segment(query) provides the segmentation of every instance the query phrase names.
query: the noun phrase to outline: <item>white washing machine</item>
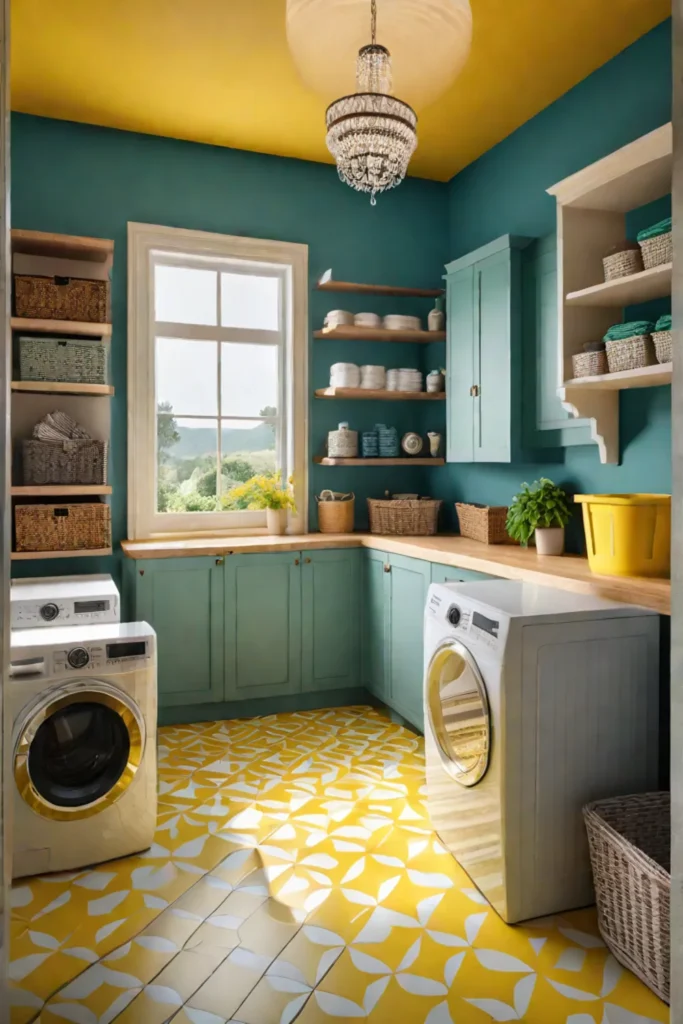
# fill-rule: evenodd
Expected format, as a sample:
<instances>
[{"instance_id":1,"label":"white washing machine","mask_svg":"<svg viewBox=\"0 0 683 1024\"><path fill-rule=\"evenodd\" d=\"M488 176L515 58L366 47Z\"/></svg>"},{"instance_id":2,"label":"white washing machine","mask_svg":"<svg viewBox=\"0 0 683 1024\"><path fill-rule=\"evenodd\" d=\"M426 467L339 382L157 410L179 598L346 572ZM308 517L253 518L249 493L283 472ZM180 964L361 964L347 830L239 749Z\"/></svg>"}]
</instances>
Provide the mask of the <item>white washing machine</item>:
<instances>
[{"instance_id":1,"label":"white washing machine","mask_svg":"<svg viewBox=\"0 0 683 1024\"><path fill-rule=\"evenodd\" d=\"M11 629L22 629L54 625L65 626L120 622L120 601L118 588L110 575L88 575L21 579L11 581L10 593Z\"/></svg>"},{"instance_id":2,"label":"white washing machine","mask_svg":"<svg viewBox=\"0 0 683 1024\"><path fill-rule=\"evenodd\" d=\"M520 582L498 580L466 584L431 584L425 612L425 737L427 802L433 826L446 846L504 920L512 923L594 903L582 806L593 799L657 789L658 776L659 621L656 614L640 608Z\"/></svg>"},{"instance_id":3,"label":"white washing machine","mask_svg":"<svg viewBox=\"0 0 683 1024\"><path fill-rule=\"evenodd\" d=\"M18 630L11 632L10 684L4 688L8 714L12 724L12 768L14 779L14 877L74 869L128 855L150 847L156 826L156 732L157 715L156 638L153 630L146 622Z\"/></svg>"}]
</instances>

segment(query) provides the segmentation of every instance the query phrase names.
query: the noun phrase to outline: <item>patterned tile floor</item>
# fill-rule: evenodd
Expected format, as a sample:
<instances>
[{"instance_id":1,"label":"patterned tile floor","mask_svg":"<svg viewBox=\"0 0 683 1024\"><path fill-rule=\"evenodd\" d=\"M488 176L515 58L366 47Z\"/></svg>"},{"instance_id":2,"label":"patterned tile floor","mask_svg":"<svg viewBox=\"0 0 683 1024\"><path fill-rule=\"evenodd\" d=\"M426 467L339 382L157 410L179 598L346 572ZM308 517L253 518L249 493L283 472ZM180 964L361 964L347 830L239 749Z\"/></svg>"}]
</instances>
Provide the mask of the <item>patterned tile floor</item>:
<instances>
[{"instance_id":1,"label":"patterned tile floor","mask_svg":"<svg viewBox=\"0 0 683 1024\"><path fill-rule=\"evenodd\" d=\"M490 1020L551 1024L645 1024L668 1021L668 1009L608 954L598 935L594 911L586 910L513 928L503 924L431 831L425 805L422 741L372 709L350 708L163 729L160 734L160 803L156 841L150 852L84 871L22 881L14 887L11 956L13 1024L110 1024L226 1024L321 1024L366 1019L373 1024L481 1024Z\"/></svg>"}]
</instances>

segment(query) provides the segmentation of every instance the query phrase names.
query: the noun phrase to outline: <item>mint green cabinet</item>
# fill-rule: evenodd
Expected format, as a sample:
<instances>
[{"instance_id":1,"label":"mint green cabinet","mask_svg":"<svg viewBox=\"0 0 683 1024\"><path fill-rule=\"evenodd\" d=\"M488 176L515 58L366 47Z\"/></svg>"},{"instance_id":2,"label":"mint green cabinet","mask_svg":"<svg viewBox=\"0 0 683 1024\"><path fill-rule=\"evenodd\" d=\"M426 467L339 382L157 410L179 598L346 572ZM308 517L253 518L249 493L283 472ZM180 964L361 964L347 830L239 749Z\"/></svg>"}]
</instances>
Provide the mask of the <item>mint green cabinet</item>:
<instances>
[{"instance_id":1,"label":"mint green cabinet","mask_svg":"<svg viewBox=\"0 0 683 1024\"><path fill-rule=\"evenodd\" d=\"M431 568L431 583L438 583L463 582L474 582L498 578L497 577L487 574L441 564L432 563Z\"/></svg>"},{"instance_id":2,"label":"mint green cabinet","mask_svg":"<svg viewBox=\"0 0 683 1024\"><path fill-rule=\"evenodd\" d=\"M388 555L380 551L368 549L362 552L363 559L362 574L361 628L362 640L362 683L369 691L385 703L390 703L390 668L387 655L390 640L391 608L390 564Z\"/></svg>"},{"instance_id":3,"label":"mint green cabinet","mask_svg":"<svg viewBox=\"0 0 683 1024\"><path fill-rule=\"evenodd\" d=\"M225 651L225 699L230 701L262 697L271 697L299 692L302 684L301 665L301 552L233 555L226 558L224 567Z\"/></svg>"},{"instance_id":4,"label":"mint green cabinet","mask_svg":"<svg viewBox=\"0 0 683 1024\"><path fill-rule=\"evenodd\" d=\"M356 687L360 682L360 586L361 552L358 548L303 552L301 573L302 583L302 690L315 691Z\"/></svg>"},{"instance_id":5,"label":"mint green cabinet","mask_svg":"<svg viewBox=\"0 0 683 1024\"><path fill-rule=\"evenodd\" d=\"M158 691L160 708L222 701L224 691L223 606L223 572L222 559L202 558L143 560L133 563L135 619L149 622L157 632L158 664Z\"/></svg>"},{"instance_id":6,"label":"mint green cabinet","mask_svg":"<svg viewBox=\"0 0 683 1024\"><path fill-rule=\"evenodd\" d=\"M423 727L423 662L424 658L423 631L424 613L431 574L430 564L422 560L394 555L389 557L390 601L389 653L390 705L421 731Z\"/></svg>"}]
</instances>

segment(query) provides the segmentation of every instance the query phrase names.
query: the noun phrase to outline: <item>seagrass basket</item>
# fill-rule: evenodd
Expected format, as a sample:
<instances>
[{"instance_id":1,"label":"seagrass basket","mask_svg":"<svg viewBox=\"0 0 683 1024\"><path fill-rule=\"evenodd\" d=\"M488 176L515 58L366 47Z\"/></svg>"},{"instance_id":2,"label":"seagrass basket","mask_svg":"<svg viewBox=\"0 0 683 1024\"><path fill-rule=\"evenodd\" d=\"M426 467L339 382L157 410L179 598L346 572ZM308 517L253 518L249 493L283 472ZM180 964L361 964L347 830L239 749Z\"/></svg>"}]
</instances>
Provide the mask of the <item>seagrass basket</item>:
<instances>
[{"instance_id":1,"label":"seagrass basket","mask_svg":"<svg viewBox=\"0 0 683 1024\"><path fill-rule=\"evenodd\" d=\"M375 499L367 498L370 532L376 534L412 536L425 536L437 534L438 516L442 504L441 500L425 498L411 499Z\"/></svg>"},{"instance_id":2,"label":"seagrass basket","mask_svg":"<svg viewBox=\"0 0 683 1024\"><path fill-rule=\"evenodd\" d=\"M109 504L84 502L68 504L43 504L17 505L15 509L15 528L16 552L40 551L71 551L87 549L102 549L111 547L111 512Z\"/></svg>"}]
</instances>

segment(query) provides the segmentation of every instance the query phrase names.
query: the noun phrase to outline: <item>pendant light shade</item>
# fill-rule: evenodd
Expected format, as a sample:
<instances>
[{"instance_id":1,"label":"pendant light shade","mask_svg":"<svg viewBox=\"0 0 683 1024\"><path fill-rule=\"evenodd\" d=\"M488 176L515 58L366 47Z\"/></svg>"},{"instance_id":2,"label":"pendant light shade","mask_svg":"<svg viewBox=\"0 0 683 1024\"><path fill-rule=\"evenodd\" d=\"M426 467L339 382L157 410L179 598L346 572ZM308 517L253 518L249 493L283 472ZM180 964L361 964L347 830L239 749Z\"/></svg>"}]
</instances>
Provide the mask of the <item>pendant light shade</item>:
<instances>
[{"instance_id":1,"label":"pendant light shade","mask_svg":"<svg viewBox=\"0 0 683 1024\"><path fill-rule=\"evenodd\" d=\"M391 92L415 108L425 107L446 90L463 66L469 54L472 34L472 18L469 0L378 0L378 13L380 24L378 39L391 54L394 80ZM289 46L299 72L306 85L328 101L353 93L355 89L354 69L358 53L368 41L368 0L287 0L287 34Z\"/></svg>"}]
</instances>

